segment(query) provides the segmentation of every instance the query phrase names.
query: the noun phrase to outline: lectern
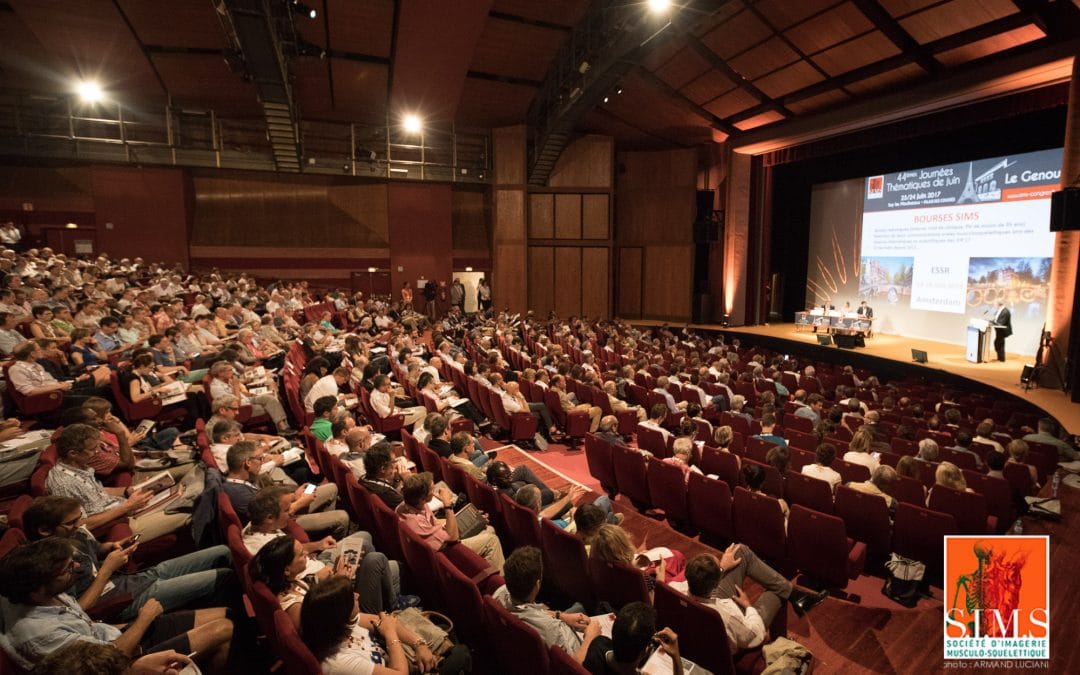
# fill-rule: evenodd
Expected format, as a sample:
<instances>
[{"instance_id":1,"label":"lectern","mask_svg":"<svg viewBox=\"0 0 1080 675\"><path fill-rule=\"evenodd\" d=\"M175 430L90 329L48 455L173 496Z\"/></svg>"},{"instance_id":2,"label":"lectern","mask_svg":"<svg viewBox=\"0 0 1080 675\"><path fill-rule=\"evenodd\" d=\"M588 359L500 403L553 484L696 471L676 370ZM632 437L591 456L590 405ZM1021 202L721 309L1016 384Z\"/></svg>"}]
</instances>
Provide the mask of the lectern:
<instances>
[{"instance_id":1,"label":"lectern","mask_svg":"<svg viewBox=\"0 0 1080 675\"><path fill-rule=\"evenodd\" d=\"M990 341L988 338L988 330L991 325L989 321L979 318L970 318L966 331L966 358L968 362L979 363L987 361L988 349Z\"/></svg>"}]
</instances>

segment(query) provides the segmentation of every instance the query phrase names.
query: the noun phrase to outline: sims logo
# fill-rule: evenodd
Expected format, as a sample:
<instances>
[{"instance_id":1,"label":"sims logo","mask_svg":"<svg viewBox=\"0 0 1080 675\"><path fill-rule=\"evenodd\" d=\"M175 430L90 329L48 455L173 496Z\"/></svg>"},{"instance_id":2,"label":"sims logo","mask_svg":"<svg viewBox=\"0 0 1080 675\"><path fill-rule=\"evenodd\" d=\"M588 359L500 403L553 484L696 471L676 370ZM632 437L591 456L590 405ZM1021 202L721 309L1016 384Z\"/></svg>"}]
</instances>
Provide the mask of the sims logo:
<instances>
[{"instance_id":1,"label":"sims logo","mask_svg":"<svg viewBox=\"0 0 1080 675\"><path fill-rule=\"evenodd\" d=\"M884 189L884 175L879 175L877 176L872 176L867 178L867 199L878 199L883 197Z\"/></svg>"},{"instance_id":2,"label":"sims logo","mask_svg":"<svg viewBox=\"0 0 1080 675\"><path fill-rule=\"evenodd\" d=\"M1025 660L1049 659L1049 538L1045 536L945 536L944 659Z\"/></svg>"}]
</instances>

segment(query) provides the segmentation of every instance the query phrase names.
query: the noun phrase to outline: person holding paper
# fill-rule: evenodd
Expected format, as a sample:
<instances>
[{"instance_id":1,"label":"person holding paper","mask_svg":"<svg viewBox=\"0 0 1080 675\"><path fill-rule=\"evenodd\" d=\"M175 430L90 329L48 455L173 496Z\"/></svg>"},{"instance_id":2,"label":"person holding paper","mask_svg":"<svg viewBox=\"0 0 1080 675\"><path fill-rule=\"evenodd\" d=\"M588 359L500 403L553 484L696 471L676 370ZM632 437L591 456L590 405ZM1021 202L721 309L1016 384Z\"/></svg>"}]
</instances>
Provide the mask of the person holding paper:
<instances>
[{"instance_id":1,"label":"person holding paper","mask_svg":"<svg viewBox=\"0 0 1080 675\"><path fill-rule=\"evenodd\" d=\"M506 583L495 591L493 598L525 623L533 627L548 646L558 646L580 663L584 662L590 645L601 633L600 623L586 614L584 606L578 601L564 611L555 611L537 601L543 576L543 565L540 549L526 545L517 549L507 558L503 572Z\"/></svg>"},{"instance_id":2,"label":"person holding paper","mask_svg":"<svg viewBox=\"0 0 1080 675\"><path fill-rule=\"evenodd\" d=\"M1012 335L1011 314L1009 310L1005 305L1004 301L999 299L996 304L997 308L992 322L995 330L994 346L998 362L1005 362L1005 339Z\"/></svg>"}]
</instances>

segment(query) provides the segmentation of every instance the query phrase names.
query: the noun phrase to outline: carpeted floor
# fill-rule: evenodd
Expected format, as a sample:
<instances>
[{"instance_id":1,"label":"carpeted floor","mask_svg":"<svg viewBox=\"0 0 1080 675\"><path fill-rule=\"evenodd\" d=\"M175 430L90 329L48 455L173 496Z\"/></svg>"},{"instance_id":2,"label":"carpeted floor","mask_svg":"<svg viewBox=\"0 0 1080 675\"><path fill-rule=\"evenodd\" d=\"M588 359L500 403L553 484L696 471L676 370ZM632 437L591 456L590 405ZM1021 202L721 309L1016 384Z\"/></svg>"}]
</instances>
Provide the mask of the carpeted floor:
<instances>
[{"instance_id":1,"label":"carpeted floor","mask_svg":"<svg viewBox=\"0 0 1080 675\"><path fill-rule=\"evenodd\" d=\"M788 636L810 649L815 655L814 673L928 673L942 670L942 603L940 597L926 598L915 609L906 609L881 595L882 579L864 575L849 584L847 591L857 602L830 597L802 619L788 608ZM552 444L546 452L530 452L483 438L485 448L498 448L499 459L514 465L527 462L542 480L557 489L573 481L595 491L599 484L589 475L583 450L569 451L564 445ZM665 522L641 514L622 497L615 501L616 510L625 515L624 527L639 540L645 538L650 546L664 546L681 551L689 558L701 553L717 551L696 539L677 532ZM749 582L745 589L754 598L762 589Z\"/></svg>"}]
</instances>

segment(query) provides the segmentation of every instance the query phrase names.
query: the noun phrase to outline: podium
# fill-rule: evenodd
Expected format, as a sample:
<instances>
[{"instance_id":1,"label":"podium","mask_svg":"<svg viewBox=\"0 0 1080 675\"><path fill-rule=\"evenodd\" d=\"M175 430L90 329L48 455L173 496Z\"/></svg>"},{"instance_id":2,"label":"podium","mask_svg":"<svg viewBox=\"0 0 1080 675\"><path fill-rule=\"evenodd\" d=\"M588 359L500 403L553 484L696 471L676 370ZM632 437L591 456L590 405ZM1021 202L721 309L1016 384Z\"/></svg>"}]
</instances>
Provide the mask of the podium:
<instances>
[{"instance_id":1,"label":"podium","mask_svg":"<svg viewBox=\"0 0 1080 675\"><path fill-rule=\"evenodd\" d=\"M966 360L973 363L987 362L990 340L987 332L991 326L990 322L984 319L978 318L970 318L966 331Z\"/></svg>"}]
</instances>

